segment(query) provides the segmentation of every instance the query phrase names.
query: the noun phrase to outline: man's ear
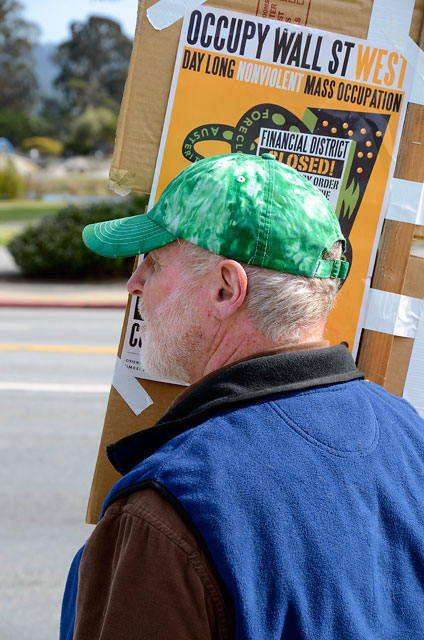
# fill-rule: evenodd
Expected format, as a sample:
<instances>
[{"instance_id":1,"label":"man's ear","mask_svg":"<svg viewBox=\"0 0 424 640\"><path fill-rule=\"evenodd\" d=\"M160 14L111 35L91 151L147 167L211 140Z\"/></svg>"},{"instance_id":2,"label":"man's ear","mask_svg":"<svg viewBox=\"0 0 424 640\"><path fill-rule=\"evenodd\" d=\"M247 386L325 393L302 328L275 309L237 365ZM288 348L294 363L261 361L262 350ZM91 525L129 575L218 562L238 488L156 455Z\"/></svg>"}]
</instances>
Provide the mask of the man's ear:
<instances>
[{"instance_id":1,"label":"man's ear","mask_svg":"<svg viewBox=\"0 0 424 640\"><path fill-rule=\"evenodd\" d=\"M247 275L242 265L234 260L226 259L220 262L214 267L213 272L211 295L211 300L212 314L218 319L223 320L234 314L241 306L246 298L247 290Z\"/></svg>"}]
</instances>

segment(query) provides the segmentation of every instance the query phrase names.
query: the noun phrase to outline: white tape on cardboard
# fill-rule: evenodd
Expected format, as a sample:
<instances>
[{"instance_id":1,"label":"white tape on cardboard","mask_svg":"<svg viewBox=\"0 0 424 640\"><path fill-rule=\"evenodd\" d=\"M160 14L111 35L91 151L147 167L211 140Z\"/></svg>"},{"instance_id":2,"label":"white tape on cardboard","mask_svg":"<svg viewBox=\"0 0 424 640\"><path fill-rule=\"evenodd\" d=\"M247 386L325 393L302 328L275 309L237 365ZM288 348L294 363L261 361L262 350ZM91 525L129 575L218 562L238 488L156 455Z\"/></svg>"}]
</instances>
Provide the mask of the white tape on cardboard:
<instances>
[{"instance_id":1,"label":"white tape on cardboard","mask_svg":"<svg viewBox=\"0 0 424 640\"><path fill-rule=\"evenodd\" d=\"M424 105L424 53L420 48L409 36L409 29L405 32L400 30L396 22L392 21L384 27L384 32L388 41L397 49L413 68L414 74L410 94L408 98L409 102L417 104Z\"/></svg>"},{"instance_id":2,"label":"white tape on cardboard","mask_svg":"<svg viewBox=\"0 0 424 640\"><path fill-rule=\"evenodd\" d=\"M146 10L147 17L152 25L156 30L162 30L186 15L205 2L205 0L160 0Z\"/></svg>"},{"instance_id":3,"label":"white tape on cardboard","mask_svg":"<svg viewBox=\"0 0 424 640\"><path fill-rule=\"evenodd\" d=\"M386 219L418 225L424 225L424 184L417 182L393 178L387 209L385 216Z\"/></svg>"},{"instance_id":4,"label":"white tape on cardboard","mask_svg":"<svg viewBox=\"0 0 424 640\"><path fill-rule=\"evenodd\" d=\"M370 20L367 39L383 42L387 40L387 34L385 33L388 23L395 23L398 29L399 35L406 38L409 34L410 26L412 18L415 0L402 0L402 3L397 0L374 0Z\"/></svg>"},{"instance_id":5,"label":"white tape on cardboard","mask_svg":"<svg viewBox=\"0 0 424 640\"><path fill-rule=\"evenodd\" d=\"M112 383L112 385L131 409L135 415L138 415L153 403L152 399L126 366L122 363L121 359L117 356Z\"/></svg>"},{"instance_id":6,"label":"white tape on cardboard","mask_svg":"<svg viewBox=\"0 0 424 640\"><path fill-rule=\"evenodd\" d=\"M416 334L423 304L423 300L403 295L383 291L371 288L369 292L364 328L371 330L398 336L414 338Z\"/></svg>"},{"instance_id":7,"label":"white tape on cardboard","mask_svg":"<svg viewBox=\"0 0 424 640\"><path fill-rule=\"evenodd\" d=\"M404 388L403 397L411 403L417 410L424 419L424 329L424 308L423 306L413 346Z\"/></svg>"},{"instance_id":8,"label":"white tape on cardboard","mask_svg":"<svg viewBox=\"0 0 424 640\"><path fill-rule=\"evenodd\" d=\"M410 26L412 18L415 0L379 0L374 0L367 38L379 42L388 42L396 47L412 66L415 72L409 97L409 102L424 105L424 54L418 46L409 36Z\"/></svg>"}]
</instances>

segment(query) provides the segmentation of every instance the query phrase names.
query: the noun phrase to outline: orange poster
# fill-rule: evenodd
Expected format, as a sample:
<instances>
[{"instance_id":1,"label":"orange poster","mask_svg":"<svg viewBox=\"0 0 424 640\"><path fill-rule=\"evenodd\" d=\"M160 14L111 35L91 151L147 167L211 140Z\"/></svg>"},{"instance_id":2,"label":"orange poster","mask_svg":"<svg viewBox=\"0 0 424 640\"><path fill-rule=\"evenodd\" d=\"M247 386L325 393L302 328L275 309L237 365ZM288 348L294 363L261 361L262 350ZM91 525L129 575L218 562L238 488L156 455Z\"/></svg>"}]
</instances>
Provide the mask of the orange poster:
<instances>
[{"instance_id":1,"label":"orange poster","mask_svg":"<svg viewBox=\"0 0 424 640\"><path fill-rule=\"evenodd\" d=\"M352 351L356 352L384 209L387 185L391 178L410 85L409 68L400 53L367 41L265 18L202 7L194 11L184 19L150 202L151 207L168 182L189 164L207 156L233 152L257 154L271 152L281 161L297 169L323 192L335 209L348 244L346 255L351 267L328 323L328 337L333 345L346 340Z\"/></svg>"}]
</instances>

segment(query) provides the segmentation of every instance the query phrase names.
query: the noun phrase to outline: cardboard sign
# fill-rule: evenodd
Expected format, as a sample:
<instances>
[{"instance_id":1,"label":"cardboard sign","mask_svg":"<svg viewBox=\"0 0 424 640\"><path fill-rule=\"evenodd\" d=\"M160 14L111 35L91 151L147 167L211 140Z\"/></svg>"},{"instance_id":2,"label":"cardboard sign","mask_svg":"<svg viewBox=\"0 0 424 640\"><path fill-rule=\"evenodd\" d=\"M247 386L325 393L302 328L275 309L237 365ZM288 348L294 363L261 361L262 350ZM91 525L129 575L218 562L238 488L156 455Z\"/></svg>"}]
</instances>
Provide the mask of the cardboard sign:
<instances>
[{"instance_id":1,"label":"cardboard sign","mask_svg":"<svg viewBox=\"0 0 424 640\"><path fill-rule=\"evenodd\" d=\"M352 37L201 6L184 19L149 207L153 204L170 180L189 164L202 158L223 153L240 152L258 155L270 151L280 161L298 170L328 198L337 214L347 243L346 259L351 263L351 269L327 325L327 337L333 345L345 339L355 352L361 329L359 318L374 260L387 182L391 175L407 103L410 75L406 60L395 50Z\"/></svg>"},{"instance_id":2,"label":"cardboard sign","mask_svg":"<svg viewBox=\"0 0 424 640\"><path fill-rule=\"evenodd\" d=\"M181 28L182 19L162 31L155 30L147 18L146 11L156 0L140 1L132 57L120 112L114 153L110 174L112 188L122 193L137 192L150 194L168 100ZM307 25L315 28L359 38L367 37L374 0L275 0L209 0L203 5L265 18L272 18L283 24ZM423 9L423 0L416 0L411 24L410 35L417 43L421 29ZM388 21L394 19L388 11Z\"/></svg>"},{"instance_id":3,"label":"cardboard sign","mask_svg":"<svg viewBox=\"0 0 424 640\"><path fill-rule=\"evenodd\" d=\"M239 12L240 30L249 22L265 28L271 19L270 28L259 52L258 29L253 54L249 53L253 39L251 26L245 33L245 50L241 53L220 50L220 38L211 44L187 42L189 16L185 21L185 30L179 45L182 19L162 31L155 30L146 17L146 11L156 0L140 2L133 52L119 119L115 150L110 173L111 185L119 192L152 193L152 184L172 81L171 101L176 107L175 115L168 109L166 128L172 135L163 137L161 154L156 176L153 202L164 185L198 156L231 152L235 132L246 137L235 142L253 146L250 152L272 151L282 161L294 164L323 190L336 207L353 251L352 271L341 292L339 305L330 320L332 342L346 338L353 342L360 304L370 272L369 264L386 182L390 172L390 153L395 150L405 103L408 75L393 55L389 62L390 47L360 43L356 38L366 38L373 4L372 0L218 0L204 3L201 12L210 11L218 18L220 14L213 9ZM136 353L137 330L136 303L129 298L118 354L132 361L134 377L154 402L138 416L112 386L87 512L87 522L96 523L103 501L118 476L106 458L106 445L134 432L152 426L184 387L141 379ZM410 34L417 41L422 19L422 0L416 0ZM301 39L294 36L290 43L291 25L308 26L334 32L323 34L305 31ZM270 51L268 37L280 26L277 59L273 60L275 37ZM287 118L288 135L283 135L282 117ZM383 92L364 97L368 88ZM361 92L363 104L351 102ZM350 203L346 201L346 192L352 183ZM338 59L337 70L327 64ZM286 40L282 40L284 26L288 26ZM211 124L220 126L215 137ZM231 66L237 79L227 73ZM330 97L331 80L336 83ZM327 95L323 96L325 79Z\"/></svg>"}]
</instances>

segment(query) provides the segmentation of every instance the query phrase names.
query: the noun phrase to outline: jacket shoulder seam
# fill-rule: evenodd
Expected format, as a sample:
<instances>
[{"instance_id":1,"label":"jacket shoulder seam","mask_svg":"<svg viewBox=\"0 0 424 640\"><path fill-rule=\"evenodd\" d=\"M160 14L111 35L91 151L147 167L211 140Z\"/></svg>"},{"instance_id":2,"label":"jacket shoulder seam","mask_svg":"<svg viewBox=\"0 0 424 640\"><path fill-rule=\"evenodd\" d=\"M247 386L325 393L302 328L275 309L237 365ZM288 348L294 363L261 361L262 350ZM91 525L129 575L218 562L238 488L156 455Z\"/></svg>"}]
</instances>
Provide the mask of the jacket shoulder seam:
<instances>
[{"instance_id":1,"label":"jacket shoulder seam","mask_svg":"<svg viewBox=\"0 0 424 640\"><path fill-rule=\"evenodd\" d=\"M109 514L128 516L133 516L151 526L161 533L177 546L189 557L198 547L197 543L194 545L184 538L154 513L146 507L134 504L129 504L126 500L123 504L115 503L109 506L105 513L105 517Z\"/></svg>"}]
</instances>

